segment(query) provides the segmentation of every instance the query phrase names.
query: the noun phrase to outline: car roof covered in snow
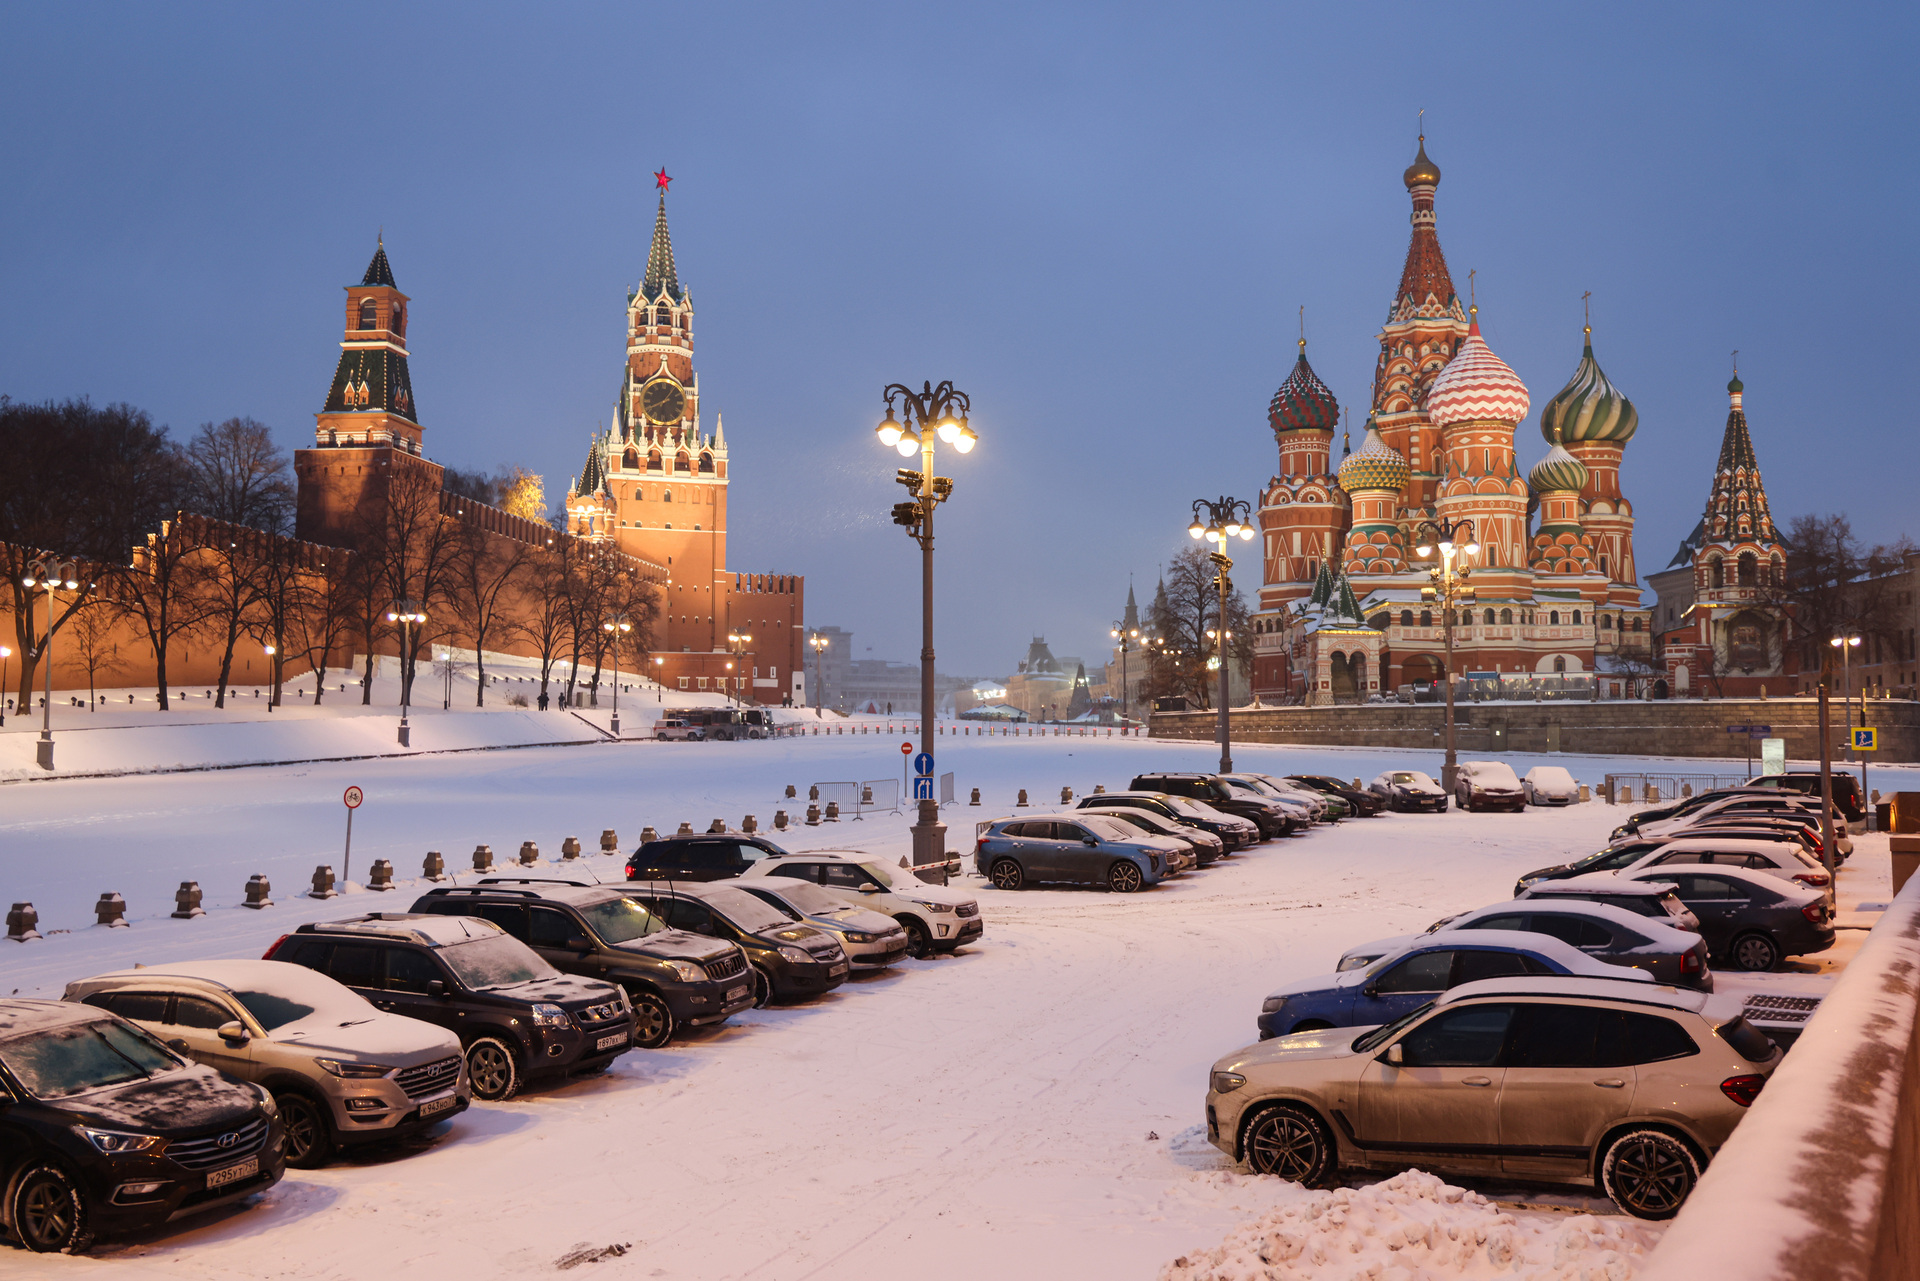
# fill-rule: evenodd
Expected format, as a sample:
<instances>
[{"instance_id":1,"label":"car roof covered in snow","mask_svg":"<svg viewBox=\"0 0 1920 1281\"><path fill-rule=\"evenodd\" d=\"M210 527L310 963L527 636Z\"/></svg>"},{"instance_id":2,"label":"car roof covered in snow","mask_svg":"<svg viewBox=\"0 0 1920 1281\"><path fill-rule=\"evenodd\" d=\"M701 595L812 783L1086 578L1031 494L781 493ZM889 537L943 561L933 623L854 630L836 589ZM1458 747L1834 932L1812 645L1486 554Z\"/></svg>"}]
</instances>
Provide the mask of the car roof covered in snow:
<instances>
[{"instance_id":1,"label":"car roof covered in snow","mask_svg":"<svg viewBox=\"0 0 1920 1281\"><path fill-rule=\"evenodd\" d=\"M24 998L0 998L0 1040L46 1031L74 1024L94 1021L106 1016L97 1009L61 1001Z\"/></svg>"},{"instance_id":2,"label":"car roof covered in snow","mask_svg":"<svg viewBox=\"0 0 1920 1281\"><path fill-rule=\"evenodd\" d=\"M1647 937L1654 943L1685 950L1698 942L1698 936L1617 906L1583 900L1557 901L1516 899L1468 912L1448 924L1449 932L1462 931L1461 921L1482 918L1508 912L1547 912L1554 915L1578 916L1594 920ZM1468 930L1463 932L1477 933L1482 931Z\"/></svg>"},{"instance_id":3,"label":"car roof covered in snow","mask_svg":"<svg viewBox=\"0 0 1920 1281\"><path fill-rule=\"evenodd\" d=\"M1456 986L1440 994L1435 1003L1449 1005L1465 1000L1498 997L1584 998L1609 1000L1701 1012L1709 999L1709 994L1650 982L1608 977L1520 976L1473 981Z\"/></svg>"},{"instance_id":4,"label":"car roof covered in snow","mask_svg":"<svg viewBox=\"0 0 1920 1281\"><path fill-rule=\"evenodd\" d=\"M1416 936L1402 949L1391 954L1396 957L1412 952L1448 947L1458 948L1470 945L1528 951L1554 960L1576 975L1586 975L1629 982L1651 981L1651 975L1592 956L1550 935L1529 931L1482 929L1463 930L1448 928L1433 933ZM1646 918L1630 917L1637 922Z\"/></svg>"},{"instance_id":5,"label":"car roof covered in snow","mask_svg":"<svg viewBox=\"0 0 1920 1281\"><path fill-rule=\"evenodd\" d=\"M1597 872L1556 880L1540 881L1533 884L1516 900L1594 894L1622 897L1657 897L1674 889L1674 885L1660 883L1657 876L1650 874L1643 879L1626 880L1611 872Z\"/></svg>"},{"instance_id":6,"label":"car roof covered in snow","mask_svg":"<svg viewBox=\"0 0 1920 1281\"><path fill-rule=\"evenodd\" d=\"M496 924L478 917L431 914L396 913L375 913L364 916L324 922L314 922L302 927L301 932L335 935L354 935L411 941L436 946L446 946L505 933Z\"/></svg>"},{"instance_id":7,"label":"car roof covered in snow","mask_svg":"<svg viewBox=\"0 0 1920 1281\"><path fill-rule=\"evenodd\" d=\"M1782 895L1795 902L1808 902L1825 897L1824 891L1754 869L1732 867L1718 864L1694 864L1680 863L1630 872L1619 879L1628 884L1645 884L1683 873L1712 875Z\"/></svg>"}]
</instances>

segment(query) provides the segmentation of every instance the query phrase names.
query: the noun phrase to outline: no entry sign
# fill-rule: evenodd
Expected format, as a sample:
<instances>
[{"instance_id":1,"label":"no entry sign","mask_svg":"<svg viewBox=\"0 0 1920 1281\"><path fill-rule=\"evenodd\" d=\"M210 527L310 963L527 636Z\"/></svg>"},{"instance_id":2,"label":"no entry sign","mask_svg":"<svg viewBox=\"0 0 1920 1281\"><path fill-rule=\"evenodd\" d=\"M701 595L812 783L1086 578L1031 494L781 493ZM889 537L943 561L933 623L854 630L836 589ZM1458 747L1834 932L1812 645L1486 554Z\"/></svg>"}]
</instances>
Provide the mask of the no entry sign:
<instances>
[{"instance_id":1,"label":"no entry sign","mask_svg":"<svg viewBox=\"0 0 1920 1281\"><path fill-rule=\"evenodd\" d=\"M914 749L912 742L903 742L900 749L903 755L912 755Z\"/></svg>"}]
</instances>

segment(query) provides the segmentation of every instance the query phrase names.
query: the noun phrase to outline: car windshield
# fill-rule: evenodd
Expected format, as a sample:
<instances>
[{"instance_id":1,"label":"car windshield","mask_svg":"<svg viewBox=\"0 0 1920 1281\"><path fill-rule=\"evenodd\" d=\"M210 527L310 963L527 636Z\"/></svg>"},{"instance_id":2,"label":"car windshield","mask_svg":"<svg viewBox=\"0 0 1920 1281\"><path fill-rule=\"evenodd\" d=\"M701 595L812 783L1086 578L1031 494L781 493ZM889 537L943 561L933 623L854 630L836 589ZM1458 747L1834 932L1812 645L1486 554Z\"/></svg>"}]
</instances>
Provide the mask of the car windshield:
<instances>
[{"instance_id":1,"label":"car windshield","mask_svg":"<svg viewBox=\"0 0 1920 1281\"><path fill-rule=\"evenodd\" d=\"M29 1092L42 1099L62 1097L101 1087L144 1079L179 1068L181 1063L143 1031L116 1019L99 1019L23 1035L0 1043L0 1060Z\"/></svg>"},{"instance_id":2,"label":"car windshield","mask_svg":"<svg viewBox=\"0 0 1920 1281\"><path fill-rule=\"evenodd\" d=\"M790 923L787 916L771 905L753 895L735 887L721 886L701 895L700 900L740 929L749 933L755 933L786 928Z\"/></svg>"},{"instance_id":3,"label":"car windshield","mask_svg":"<svg viewBox=\"0 0 1920 1281\"><path fill-rule=\"evenodd\" d=\"M1434 1004L1430 1002L1391 1022L1364 1033L1351 1042L1351 1049L1357 1053L1367 1053L1389 1040L1403 1029L1429 1012Z\"/></svg>"},{"instance_id":4,"label":"car windshield","mask_svg":"<svg viewBox=\"0 0 1920 1281\"><path fill-rule=\"evenodd\" d=\"M1468 772L1473 782L1488 787L1518 788L1520 782L1509 766L1499 762L1484 762L1468 765Z\"/></svg>"},{"instance_id":5,"label":"car windshield","mask_svg":"<svg viewBox=\"0 0 1920 1281\"><path fill-rule=\"evenodd\" d=\"M610 944L617 944L668 930L669 926L643 904L627 897L621 896L588 905L576 906L581 916L601 939Z\"/></svg>"},{"instance_id":6,"label":"car windshield","mask_svg":"<svg viewBox=\"0 0 1920 1281\"><path fill-rule=\"evenodd\" d=\"M1186 798L1169 795L1166 803L1179 812L1197 819L1213 819L1219 817L1217 811L1213 811L1210 807L1198 804Z\"/></svg>"},{"instance_id":7,"label":"car windshield","mask_svg":"<svg viewBox=\"0 0 1920 1281\"><path fill-rule=\"evenodd\" d=\"M1546 787L1573 790L1575 784L1569 772L1561 767L1546 766L1536 768L1529 774L1536 787Z\"/></svg>"},{"instance_id":8,"label":"car windshield","mask_svg":"<svg viewBox=\"0 0 1920 1281\"><path fill-rule=\"evenodd\" d=\"M265 1031L269 1032L315 1015L326 1021L344 1026L372 1019L376 1012L369 1002L335 979L298 965L274 966L287 972L274 975L270 982L256 983L250 988L234 988L233 994Z\"/></svg>"},{"instance_id":9,"label":"car windshield","mask_svg":"<svg viewBox=\"0 0 1920 1281\"><path fill-rule=\"evenodd\" d=\"M1612 870L1622 868L1635 861L1651 847L1640 843L1631 843L1608 847L1575 862L1570 866L1577 871Z\"/></svg>"},{"instance_id":10,"label":"car windshield","mask_svg":"<svg viewBox=\"0 0 1920 1281\"><path fill-rule=\"evenodd\" d=\"M877 880L884 886L890 889L899 889L899 884L892 873L900 869L889 869L885 864L878 861L859 864L863 869Z\"/></svg>"},{"instance_id":11,"label":"car windshield","mask_svg":"<svg viewBox=\"0 0 1920 1281\"><path fill-rule=\"evenodd\" d=\"M816 884L791 878L781 878L767 888L800 912L808 914L827 914L842 910L848 905Z\"/></svg>"},{"instance_id":12,"label":"car windshield","mask_svg":"<svg viewBox=\"0 0 1920 1281\"><path fill-rule=\"evenodd\" d=\"M460 943L440 949L439 954L462 983L470 989L498 988L531 981L557 977L559 972L519 940L502 935Z\"/></svg>"},{"instance_id":13,"label":"car windshield","mask_svg":"<svg viewBox=\"0 0 1920 1281\"><path fill-rule=\"evenodd\" d=\"M1139 833L1122 823L1104 818L1085 818L1080 821L1095 834L1106 839L1126 841L1138 839Z\"/></svg>"}]
</instances>

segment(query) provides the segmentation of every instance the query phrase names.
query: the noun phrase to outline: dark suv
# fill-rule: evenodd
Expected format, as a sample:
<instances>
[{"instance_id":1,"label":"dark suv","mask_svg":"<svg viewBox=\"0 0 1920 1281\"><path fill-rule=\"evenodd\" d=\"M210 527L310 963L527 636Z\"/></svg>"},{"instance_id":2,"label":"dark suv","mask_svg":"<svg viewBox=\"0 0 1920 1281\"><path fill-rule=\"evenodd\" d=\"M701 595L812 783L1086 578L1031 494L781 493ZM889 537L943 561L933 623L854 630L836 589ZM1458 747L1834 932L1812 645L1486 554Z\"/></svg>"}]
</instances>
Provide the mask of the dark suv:
<instances>
[{"instance_id":1,"label":"dark suv","mask_svg":"<svg viewBox=\"0 0 1920 1281\"><path fill-rule=\"evenodd\" d=\"M1179 772L1143 774L1132 779L1130 790L1160 792L1196 800L1223 812L1255 823L1263 840L1286 834L1298 825L1276 806L1266 804L1243 792L1237 792L1211 774Z\"/></svg>"},{"instance_id":2,"label":"dark suv","mask_svg":"<svg viewBox=\"0 0 1920 1281\"><path fill-rule=\"evenodd\" d=\"M645 1049L665 1046L677 1029L718 1023L753 1004L753 981L740 947L677 929L614 886L583 886L567 881L498 877L470 887L432 889L413 904L413 912L482 917L524 943L562 972L614 982L626 991L635 1012L635 1044Z\"/></svg>"},{"instance_id":3,"label":"dark suv","mask_svg":"<svg viewBox=\"0 0 1920 1281\"><path fill-rule=\"evenodd\" d=\"M269 948L263 959L291 962L324 973L359 993L378 1008L448 1028L461 1039L473 1095L488 1102L509 1099L533 1076L602 1070L631 1047L634 1019L623 991L608 983L562 975L528 947L479 917L380 913L337 921L305 923Z\"/></svg>"},{"instance_id":4,"label":"dark suv","mask_svg":"<svg viewBox=\"0 0 1920 1281\"><path fill-rule=\"evenodd\" d=\"M771 905L735 885L654 881L622 886L623 892L677 928L738 944L752 966L752 1003L762 1007L773 1001L823 994L845 982L850 970L850 960L833 936L807 925L795 923Z\"/></svg>"},{"instance_id":5,"label":"dark suv","mask_svg":"<svg viewBox=\"0 0 1920 1281\"><path fill-rule=\"evenodd\" d=\"M1124 791L1095 793L1081 798L1076 804L1077 808L1124 808L1139 809L1208 833L1221 840L1223 856L1258 842L1259 830L1251 821L1225 815L1218 819L1201 817L1180 808L1162 791Z\"/></svg>"},{"instance_id":6,"label":"dark suv","mask_svg":"<svg viewBox=\"0 0 1920 1281\"><path fill-rule=\"evenodd\" d=\"M1852 774L1836 769L1830 773L1833 804L1846 816L1850 823L1864 823L1867 815L1858 780ZM1821 789L1819 771L1789 771L1783 774L1765 775L1749 780L1745 787L1795 791L1817 799Z\"/></svg>"},{"instance_id":7,"label":"dark suv","mask_svg":"<svg viewBox=\"0 0 1920 1281\"><path fill-rule=\"evenodd\" d=\"M0 1221L30 1252L82 1251L98 1236L151 1229L177 1217L226 1204L273 1186L284 1175L284 1136L270 1095L175 1054L149 1033L102 1009L59 1001L0 999L0 1215Z\"/></svg>"},{"instance_id":8,"label":"dark suv","mask_svg":"<svg viewBox=\"0 0 1920 1281\"><path fill-rule=\"evenodd\" d=\"M1291 781L1326 795L1337 797L1346 802L1354 815L1365 817L1377 816L1386 808L1387 800L1385 796L1366 790L1362 790L1331 776L1313 775L1291 775L1286 777Z\"/></svg>"},{"instance_id":9,"label":"dark suv","mask_svg":"<svg viewBox=\"0 0 1920 1281\"><path fill-rule=\"evenodd\" d=\"M767 856L781 856L789 852L760 837L737 834L703 834L692 836L677 836L646 842L631 855L626 866L627 880L712 881L730 879L741 875L751 863Z\"/></svg>"}]
</instances>

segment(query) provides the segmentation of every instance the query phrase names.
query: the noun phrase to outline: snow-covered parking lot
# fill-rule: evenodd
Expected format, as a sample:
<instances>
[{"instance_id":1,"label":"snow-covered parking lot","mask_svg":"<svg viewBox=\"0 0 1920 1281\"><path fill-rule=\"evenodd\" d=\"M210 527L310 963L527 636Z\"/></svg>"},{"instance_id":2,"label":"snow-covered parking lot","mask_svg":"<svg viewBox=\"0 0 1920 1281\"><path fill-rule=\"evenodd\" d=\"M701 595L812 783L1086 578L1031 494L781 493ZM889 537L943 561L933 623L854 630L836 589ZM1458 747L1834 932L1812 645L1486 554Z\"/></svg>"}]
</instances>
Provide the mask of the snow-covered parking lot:
<instances>
[{"instance_id":1,"label":"snow-covered parking lot","mask_svg":"<svg viewBox=\"0 0 1920 1281\"><path fill-rule=\"evenodd\" d=\"M1306 1205L1298 1187L1231 1174L1200 1129L1206 1070L1217 1056L1252 1040L1261 997L1281 980L1329 970L1343 947L1510 896L1517 873L1597 848L1629 809L1596 804L1518 814L1383 815L1263 846L1135 897L1063 889L1001 893L970 875L988 923L984 941L955 955L864 977L813 1003L756 1012L663 1051L632 1051L607 1074L472 1108L429 1141L290 1175L255 1204L79 1259L0 1254L12 1276L240 1277L499 1276L550 1272L593 1254L595 1275L683 1278L1154 1276L1180 1256L1196 1261L1248 1218ZM408 906L423 853L435 848L455 870L482 841L505 863L526 839L557 860L561 838L615 828L629 851L642 828L802 811L809 782L898 778L898 738L876 735L731 744L608 744L0 787L0 898L36 902L45 941L0 947L0 991L56 997L69 980L123 965L194 957L255 956L298 921ZM1005 814L1022 786L1038 801L1125 784L1143 768L1210 768L1211 746L1160 741L1046 738L942 740L939 769L955 771L962 804L946 810L952 848L971 851L974 820ZM1561 1276L1552 1260L1630 1258L1658 1235L1593 1198L1474 1183L1474 1193L1526 1204L1502 1237L1524 1276ZM1430 1221L1480 1223L1481 1241L1428 1251L1432 1277L1495 1275L1483 1234L1502 1209L1369 1180L1376 1201L1341 1218L1387 1225L1386 1201L1419 1202ZM1367 778L1393 764L1438 770L1431 753L1239 746L1239 768ZM401 888L319 901L297 897L317 862L339 863L346 785L367 789L353 832L354 880L374 857L393 860ZM907 852L906 816L880 815L776 836L794 850L850 845L895 858ZM1867 836L1841 882L1842 908L1887 898L1885 839ZM1746 984L1816 985L1858 945L1854 930L1830 954ZM130 930L92 927L92 900L108 889L127 897ZM206 917L170 921L173 889L185 878L205 887ZM1319 1273L1308 1250L1285 1275L1343 1276L1373 1259L1349 1250ZM237 907L248 874L270 875L278 906L256 912ZM1580 779L1656 764L1557 757ZM589 856L586 866L617 878L616 860Z\"/></svg>"}]
</instances>

